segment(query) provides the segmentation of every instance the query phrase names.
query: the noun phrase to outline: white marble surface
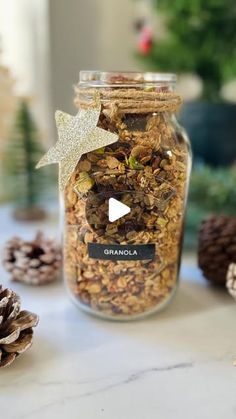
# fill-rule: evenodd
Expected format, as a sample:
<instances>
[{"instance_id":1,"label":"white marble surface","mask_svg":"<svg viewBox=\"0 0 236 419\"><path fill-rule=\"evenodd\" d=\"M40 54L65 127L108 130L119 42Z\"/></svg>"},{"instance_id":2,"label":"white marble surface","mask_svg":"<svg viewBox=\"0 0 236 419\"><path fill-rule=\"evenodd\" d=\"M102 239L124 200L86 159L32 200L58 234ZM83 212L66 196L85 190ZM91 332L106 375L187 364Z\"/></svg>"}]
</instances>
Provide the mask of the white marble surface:
<instances>
[{"instance_id":1,"label":"white marble surface","mask_svg":"<svg viewBox=\"0 0 236 419\"><path fill-rule=\"evenodd\" d=\"M78 311L68 299L61 283L41 288L33 288L14 283L10 284L22 297L22 306L40 314L40 323L36 330L33 347L8 368L0 370L0 418L17 419L103 419L236 419L236 369L232 364L236 351L236 303L225 293L207 286L196 267L196 262L191 258L184 258L181 274L181 284L175 299L163 312L142 321L126 323L113 323L91 317ZM35 228L31 225L25 226L10 222L7 210L0 210L1 236L1 243L14 232L30 236ZM55 231L54 216L48 224L47 231ZM6 287L9 283L6 275L1 270L1 279Z\"/></svg>"}]
</instances>

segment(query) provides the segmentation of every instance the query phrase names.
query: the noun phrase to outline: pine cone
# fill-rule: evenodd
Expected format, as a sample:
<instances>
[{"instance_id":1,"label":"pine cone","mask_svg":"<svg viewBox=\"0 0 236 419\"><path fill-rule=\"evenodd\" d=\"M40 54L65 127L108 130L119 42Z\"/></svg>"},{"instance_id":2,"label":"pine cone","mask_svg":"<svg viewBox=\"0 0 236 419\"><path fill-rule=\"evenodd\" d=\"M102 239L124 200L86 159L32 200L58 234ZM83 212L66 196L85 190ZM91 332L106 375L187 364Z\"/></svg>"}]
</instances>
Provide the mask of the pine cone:
<instances>
[{"instance_id":1,"label":"pine cone","mask_svg":"<svg viewBox=\"0 0 236 419\"><path fill-rule=\"evenodd\" d=\"M236 217L232 217L221 215L213 215L202 221L199 233L198 254L198 262L199 266L202 270L205 277L212 282L216 284L225 286L226 282L226 276L228 267L231 262L236 262Z\"/></svg>"},{"instance_id":2,"label":"pine cone","mask_svg":"<svg viewBox=\"0 0 236 419\"><path fill-rule=\"evenodd\" d=\"M17 357L24 352L32 345L33 333L32 327L36 326L38 322L38 317L36 314L26 311L20 311L20 297L10 289L3 289L0 284L0 367L4 367L10 365L15 359Z\"/></svg>"},{"instance_id":3,"label":"pine cone","mask_svg":"<svg viewBox=\"0 0 236 419\"><path fill-rule=\"evenodd\" d=\"M11 275L12 280L32 285L40 285L54 281L58 278L61 265L61 250L54 240L45 238L43 234L39 232L33 241L24 241L19 237L14 237L6 243L4 251L3 262L4 267Z\"/></svg>"},{"instance_id":4,"label":"pine cone","mask_svg":"<svg viewBox=\"0 0 236 419\"><path fill-rule=\"evenodd\" d=\"M233 297L236 301L236 263L231 263L229 266L227 273L227 280L226 285L229 292Z\"/></svg>"}]
</instances>

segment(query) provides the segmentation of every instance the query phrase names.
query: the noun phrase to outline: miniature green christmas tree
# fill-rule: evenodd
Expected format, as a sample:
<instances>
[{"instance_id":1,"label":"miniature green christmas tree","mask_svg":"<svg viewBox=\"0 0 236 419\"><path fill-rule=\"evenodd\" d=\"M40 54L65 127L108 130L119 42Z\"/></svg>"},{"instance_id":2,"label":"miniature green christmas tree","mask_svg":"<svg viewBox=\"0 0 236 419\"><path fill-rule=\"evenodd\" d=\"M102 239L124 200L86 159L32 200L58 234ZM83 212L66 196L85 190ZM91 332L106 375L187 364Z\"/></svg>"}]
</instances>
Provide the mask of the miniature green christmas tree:
<instances>
[{"instance_id":1,"label":"miniature green christmas tree","mask_svg":"<svg viewBox=\"0 0 236 419\"><path fill-rule=\"evenodd\" d=\"M158 12L163 18L167 28L167 35L163 38L156 39L153 43L153 47L149 54L141 57L148 67L158 71L173 71L177 73L191 72L197 74L202 80L204 85L203 94L203 99L211 101L216 101L220 100L220 89L225 81L235 77L236 71L236 7L235 0L180 0L176 1L168 0L155 0Z\"/></svg>"},{"instance_id":2,"label":"miniature green christmas tree","mask_svg":"<svg viewBox=\"0 0 236 419\"><path fill-rule=\"evenodd\" d=\"M12 136L8 142L5 155L5 176L6 182L9 181L9 189L10 199L14 202L15 208L14 215L17 219L26 220L33 220L43 218L46 213L38 206L45 189L45 173L39 172L35 169L35 165L43 153L38 138L36 127L29 110L27 103L24 100L20 105L16 118L15 124L12 131Z\"/></svg>"}]
</instances>

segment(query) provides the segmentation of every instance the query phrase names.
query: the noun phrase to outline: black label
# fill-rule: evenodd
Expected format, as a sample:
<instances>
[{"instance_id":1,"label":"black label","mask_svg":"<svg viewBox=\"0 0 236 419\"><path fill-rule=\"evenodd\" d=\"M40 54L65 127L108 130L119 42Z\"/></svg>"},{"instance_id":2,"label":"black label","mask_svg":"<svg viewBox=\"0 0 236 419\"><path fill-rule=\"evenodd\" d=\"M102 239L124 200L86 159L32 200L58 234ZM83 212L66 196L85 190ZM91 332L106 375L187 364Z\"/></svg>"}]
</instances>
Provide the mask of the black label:
<instances>
[{"instance_id":1,"label":"black label","mask_svg":"<svg viewBox=\"0 0 236 419\"><path fill-rule=\"evenodd\" d=\"M88 243L88 249L89 257L94 259L117 260L150 260L154 259L155 253L155 245L153 244L124 245L91 243Z\"/></svg>"}]
</instances>

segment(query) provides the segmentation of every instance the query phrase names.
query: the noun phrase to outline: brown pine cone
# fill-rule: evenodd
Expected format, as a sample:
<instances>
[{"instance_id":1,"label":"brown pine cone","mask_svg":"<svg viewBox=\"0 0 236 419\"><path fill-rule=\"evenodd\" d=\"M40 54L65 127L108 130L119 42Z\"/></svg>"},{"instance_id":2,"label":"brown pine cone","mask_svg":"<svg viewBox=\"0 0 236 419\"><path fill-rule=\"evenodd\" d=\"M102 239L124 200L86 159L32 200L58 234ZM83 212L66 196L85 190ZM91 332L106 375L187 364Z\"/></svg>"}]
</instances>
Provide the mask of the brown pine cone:
<instances>
[{"instance_id":1,"label":"brown pine cone","mask_svg":"<svg viewBox=\"0 0 236 419\"><path fill-rule=\"evenodd\" d=\"M226 284L228 291L233 297L236 301L236 263L231 263L228 268L227 275L227 280Z\"/></svg>"},{"instance_id":2,"label":"brown pine cone","mask_svg":"<svg viewBox=\"0 0 236 419\"><path fill-rule=\"evenodd\" d=\"M40 285L54 281L58 278L61 266L61 249L55 241L51 239L46 239L40 231L33 241L25 241L18 237L14 237L6 243L4 250L3 263L4 267L11 275L12 280L32 285Z\"/></svg>"},{"instance_id":3,"label":"brown pine cone","mask_svg":"<svg viewBox=\"0 0 236 419\"><path fill-rule=\"evenodd\" d=\"M20 311L20 297L10 289L3 289L0 284L0 367L4 367L10 365L15 359L17 357L24 352L32 345L33 333L32 327L35 327L38 323L38 317L36 314L26 311Z\"/></svg>"},{"instance_id":4,"label":"brown pine cone","mask_svg":"<svg viewBox=\"0 0 236 419\"><path fill-rule=\"evenodd\" d=\"M236 262L236 217L232 217L221 215L213 215L203 220L199 231L198 254L198 262L199 266L202 270L203 274L207 279L216 284L225 286L227 270L230 263Z\"/></svg>"}]
</instances>

